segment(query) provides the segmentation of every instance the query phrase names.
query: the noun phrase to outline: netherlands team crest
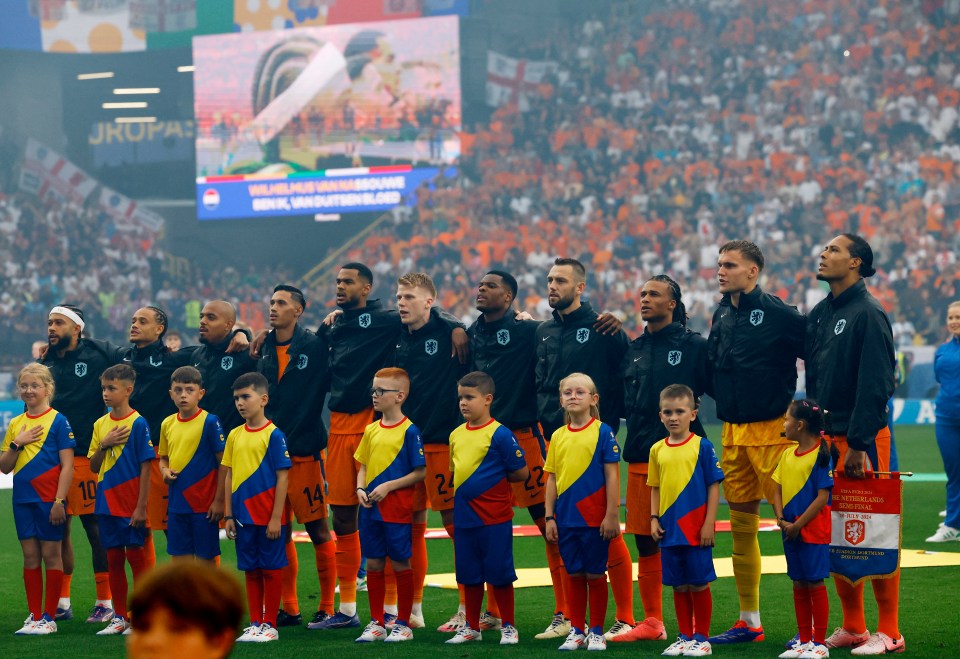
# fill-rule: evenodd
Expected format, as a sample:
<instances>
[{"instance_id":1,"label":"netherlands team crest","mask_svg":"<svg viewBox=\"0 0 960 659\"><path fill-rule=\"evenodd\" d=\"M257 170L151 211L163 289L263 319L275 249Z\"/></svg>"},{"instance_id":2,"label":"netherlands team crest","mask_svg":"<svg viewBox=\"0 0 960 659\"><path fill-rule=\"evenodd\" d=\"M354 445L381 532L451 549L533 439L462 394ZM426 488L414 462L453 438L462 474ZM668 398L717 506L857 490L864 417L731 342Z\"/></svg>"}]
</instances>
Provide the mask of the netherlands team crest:
<instances>
[{"instance_id":1,"label":"netherlands team crest","mask_svg":"<svg viewBox=\"0 0 960 659\"><path fill-rule=\"evenodd\" d=\"M676 350L672 350L668 352L667 359L668 363L672 366L679 365L682 359L682 351Z\"/></svg>"},{"instance_id":2,"label":"netherlands team crest","mask_svg":"<svg viewBox=\"0 0 960 659\"><path fill-rule=\"evenodd\" d=\"M758 326L762 324L764 317L764 310L752 310L749 319L750 323L754 326Z\"/></svg>"},{"instance_id":3,"label":"netherlands team crest","mask_svg":"<svg viewBox=\"0 0 960 659\"><path fill-rule=\"evenodd\" d=\"M76 377L83 377L87 374L88 370L88 365L84 362L77 362L74 369Z\"/></svg>"},{"instance_id":4,"label":"netherlands team crest","mask_svg":"<svg viewBox=\"0 0 960 659\"><path fill-rule=\"evenodd\" d=\"M232 356L223 356L220 365L222 370L229 371L233 366L234 361Z\"/></svg>"},{"instance_id":5,"label":"netherlands team crest","mask_svg":"<svg viewBox=\"0 0 960 659\"><path fill-rule=\"evenodd\" d=\"M864 541L866 535L864 522L859 520L846 520L844 528L844 536L847 542L852 545L858 545Z\"/></svg>"},{"instance_id":6,"label":"netherlands team crest","mask_svg":"<svg viewBox=\"0 0 960 659\"><path fill-rule=\"evenodd\" d=\"M297 365L298 370L302 370L306 368L308 364L308 356L302 354L298 356Z\"/></svg>"},{"instance_id":7,"label":"netherlands team crest","mask_svg":"<svg viewBox=\"0 0 960 659\"><path fill-rule=\"evenodd\" d=\"M371 315L368 313L362 313L358 318L358 323L361 328L367 328L371 325L372 321Z\"/></svg>"},{"instance_id":8,"label":"netherlands team crest","mask_svg":"<svg viewBox=\"0 0 960 659\"><path fill-rule=\"evenodd\" d=\"M438 351L439 346L438 341L433 339L429 339L424 343L425 351L428 355L435 355Z\"/></svg>"},{"instance_id":9,"label":"netherlands team crest","mask_svg":"<svg viewBox=\"0 0 960 659\"><path fill-rule=\"evenodd\" d=\"M590 334L590 330L587 328L579 328L576 333L576 340L581 344L585 343L589 340Z\"/></svg>"},{"instance_id":10,"label":"netherlands team crest","mask_svg":"<svg viewBox=\"0 0 960 659\"><path fill-rule=\"evenodd\" d=\"M837 323L834 329L835 335L839 335L844 331L847 321L844 319L840 319Z\"/></svg>"},{"instance_id":11,"label":"netherlands team crest","mask_svg":"<svg viewBox=\"0 0 960 659\"><path fill-rule=\"evenodd\" d=\"M502 329L497 332L496 336L498 344L505 346L510 343L510 334L508 330Z\"/></svg>"}]
</instances>

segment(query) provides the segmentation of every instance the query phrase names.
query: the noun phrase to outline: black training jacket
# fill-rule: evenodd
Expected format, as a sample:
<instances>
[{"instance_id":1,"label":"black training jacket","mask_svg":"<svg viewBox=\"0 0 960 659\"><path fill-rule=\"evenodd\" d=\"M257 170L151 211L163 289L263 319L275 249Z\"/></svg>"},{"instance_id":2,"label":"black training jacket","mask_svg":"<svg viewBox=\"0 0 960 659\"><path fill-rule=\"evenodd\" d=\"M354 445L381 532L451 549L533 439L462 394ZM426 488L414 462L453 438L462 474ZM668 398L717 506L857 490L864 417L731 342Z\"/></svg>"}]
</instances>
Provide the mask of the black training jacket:
<instances>
[{"instance_id":1,"label":"black training jacket","mask_svg":"<svg viewBox=\"0 0 960 659\"><path fill-rule=\"evenodd\" d=\"M537 359L536 377L539 418L546 438L550 438L553 432L563 425L563 412L560 405L559 384L562 379L573 372L583 372L595 381L600 398L599 404L601 420L617 432L623 411L623 385L620 366L629 341L625 332L621 331L613 335L604 335L592 328L598 315L587 302L583 302L578 309L564 317L555 310L552 318L541 323L537 329L535 342Z\"/></svg>"},{"instance_id":2,"label":"black training jacket","mask_svg":"<svg viewBox=\"0 0 960 659\"><path fill-rule=\"evenodd\" d=\"M299 323L295 326L288 350L289 361L281 379L276 349L276 330L271 330L265 339L257 369L269 381L269 400L265 415L286 435L288 451L292 457L318 457L327 444L327 432L322 417L323 405L329 382L328 359L328 346L325 339L304 328Z\"/></svg>"},{"instance_id":3,"label":"black training jacket","mask_svg":"<svg viewBox=\"0 0 960 659\"><path fill-rule=\"evenodd\" d=\"M895 351L890 323L881 305L867 290L864 281L861 280L835 298L831 294L815 306L807 319L806 354L806 384L808 397L816 399L827 412L828 431L833 434L846 435L849 446L856 450L865 450L873 444L878 431L887 425L887 404L895 389Z\"/></svg>"},{"instance_id":4,"label":"black training jacket","mask_svg":"<svg viewBox=\"0 0 960 659\"><path fill-rule=\"evenodd\" d=\"M232 333L221 342L214 344L203 344L195 350L190 363L201 372L205 393L200 405L205 410L218 417L226 434L234 428L245 423L237 411L233 399L232 383L241 375L257 370L257 363L246 350L230 353L225 352L233 337Z\"/></svg>"},{"instance_id":5,"label":"black training jacket","mask_svg":"<svg viewBox=\"0 0 960 659\"><path fill-rule=\"evenodd\" d=\"M496 390L491 410L491 415L507 428L516 429L532 426L537 423L538 416L536 388L536 331L541 322L529 320L518 320L511 311L502 319L489 323L482 316L473 323L467 332L470 338L471 358L471 369L485 372L494 379Z\"/></svg>"},{"instance_id":6,"label":"black training jacket","mask_svg":"<svg viewBox=\"0 0 960 659\"><path fill-rule=\"evenodd\" d=\"M123 350L107 342L80 337L76 349L66 352L61 358L56 351L48 348L46 356L39 361L50 369L55 383L55 394L50 406L65 415L71 426L76 442L75 455L86 457L91 439L94 422L106 413L106 407L103 402L100 379L101 373L109 367L120 362Z\"/></svg>"},{"instance_id":7,"label":"black training jacket","mask_svg":"<svg viewBox=\"0 0 960 659\"><path fill-rule=\"evenodd\" d=\"M422 328L411 332L405 329L400 333L393 358L393 365L405 369L411 378L411 393L402 406L404 413L421 431L421 436L424 444L449 444L449 434L464 421L458 409L457 380L467 372L455 356L451 358L452 346L450 327L436 317L432 316Z\"/></svg>"},{"instance_id":8,"label":"black training jacket","mask_svg":"<svg viewBox=\"0 0 960 659\"><path fill-rule=\"evenodd\" d=\"M699 334L688 329L677 321L656 332L646 331L630 343L622 364L627 431L622 454L625 461L632 463L645 463L649 461L649 449L658 441L668 436L668 432L660 420L660 392L671 384L683 384L689 386L697 397L709 392L710 384L708 365L707 340ZM699 415L691 425L691 430L699 436L706 436Z\"/></svg>"},{"instance_id":9,"label":"black training jacket","mask_svg":"<svg viewBox=\"0 0 960 659\"><path fill-rule=\"evenodd\" d=\"M156 449L159 445L161 422L168 416L177 413L178 409L169 395L171 374L179 367L189 365L197 347L188 347L172 352L165 347L161 339L143 348L131 347L123 351L122 362L132 365L137 375L133 393L130 400L131 407L147 420L151 435L151 439Z\"/></svg>"},{"instance_id":10,"label":"black training jacket","mask_svg":"<svg viewBox=\"0 0 960 659\"><path fill-rule=\"evenodd\" d=\"M758 285L753 291L739 295L739 308L731 305L729 293L724 296L714 314L708 341L713 390L719 419L729 423L747 423L774 419L784 414L795 394L797 379L796 361L803 353L805 322L802 314L776 296L763 292Z\"/></svg>"}]
</instances>

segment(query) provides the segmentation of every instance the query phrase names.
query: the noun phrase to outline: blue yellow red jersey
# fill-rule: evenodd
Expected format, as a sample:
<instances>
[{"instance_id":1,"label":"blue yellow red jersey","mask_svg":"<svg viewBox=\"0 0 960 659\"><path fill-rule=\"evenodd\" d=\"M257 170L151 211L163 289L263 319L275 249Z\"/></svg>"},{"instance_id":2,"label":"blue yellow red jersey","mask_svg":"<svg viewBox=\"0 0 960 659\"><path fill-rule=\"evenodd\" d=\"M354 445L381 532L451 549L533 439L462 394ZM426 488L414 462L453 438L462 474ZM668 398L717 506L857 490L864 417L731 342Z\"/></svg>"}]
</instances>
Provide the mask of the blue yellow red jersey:
<instances>
[{"instance_id":1,"label":"blue yellow red jersey","mask_svg":"<svg viewBox=\"0 0 960 659\"><path fill-rule=\"evenodd\" d=\"M666 439L659 441L651 448L647 484L659 488L659 507L660 525L665 534L660 542L660 546L700 546L700 531L706 519L708 489L713 484L724 479L713 445L706 439L691 432L687 439L678 444L668 444Z\"/></svg>"},{"instance_id":2,"label":"blue yellow red jersey","mask_svg":"<svg viewBox=\"0 0 960 659\"><path fill-rule=\"evenodd\" d=\"M461 528L477 527L502 523L513 519L513 492L505 476L510 472L521 470L526 466L524 454L512 432L492 419L482 426L472 427L466 423L461 425L450 434L450 466L455 483L454 504L454 526Z\"/></svg>"},{"instance_id":3,"label":"blue yellow red jersey","mask_svg":"<svg viewBox=\"0 0 960 659\"><path fill-rule=\"evenodd\" d=\"M95 513L120 517L131 517L136 507L140 489L141 464L156 459L147 421L134 409L125 418L115 418L109 413L103 416L95 422L88 457L93 457L100 449L101 442L114 427L126 427L131 430L126 443L109 448L106 452L99 471L95 508Z\"/></svg>"},{"instance_id":4,"label":"blue yellow red jersey","mask_svg":"<svg viewBox=\"0 0 960 659\"><path fill-rule=\"evenodd\" d=\"M222 459L223 466L231 468L231 490L232 514L239 524L266 526L272 515L275 499L277 479L277 471L290 469L291 463L284 434L271 421L260 428L252 429L245 425L233 429L228 436Z\"/></svg>"},{"instance_id":5,"label":"blue yellow red jersey","mask_svg":"<svg viewBox=\"0 0 960 659\"><path fill-rule=\"evenodd\" d=\"M419 467L425 467L425 460L420 430L405 416L400 422L389 426L378 420L366 426L362 439L354 455L354 459L366 466L366 491L371 491L383 483L405 477ZM372 519L395 523L412 523L414 500L414 486L391 491L382 501L375 503L370 511Z\"/></svg>"},{"instance_id":6,"label":"blue yellow red jersey","mask_svg":"<svg viewBox=\"0 0 960 659\"><path fill-rule=\"evenodd\" d=\"M220 463L219 456L224 451L225 439L218 417L200 408L194 415L187 419L182 419L179 414L169 415L162 423L157 457L167 457L171 471L178 473L176 480L169 485L168 506L169 513L206 513L215 498Z\"/></svg>"},{"instance_id":7,"label":"blue yellow red jersey","mask_svg":"<svg viewBox=\"0 0 960 659\"><path fill-rule=\"evenodd\" d=\"M780 484L782 493L783 517L791 523L801 516L818 496L821 489L832 490L833 480L830 474L829 459L824 465L818 464L819 445L805 452L799 452L799 447L788 449L783 452L772 477L774 481ZM831 534L831 514L830 497L827 505L809 522L801 530L800 539L810 544L830 544Z\"/></svg>"},{"instance_id":8,"label":"blue yellow red jersey","mask_svg":"<svg viewBox=\"0 0 960 659\"><path fill-rule=\"evenodd\" d=\"M48 408L46 412L35 416L25 413L13 418L10 423L0 448L0 452L10 450L10 444L24 429L28 430L40 426L43 430L40 440L25 445L19 453L14 467L13 488L13 503L53 502L56 496L61 469L59 451L63 449L73 449L76 444L70 424L64 416L52 408Z\"/></svg>"},{"instance_id":9,"label":"blue yellow red jersey","mask_svg":"<svg viewBox=\"0 0 960 659\"><path fill-rule=\"evenodd\" d=\"M606 481L604 464L620 462L620 451L613 428L597 419L593 419L585 426L575 430L568 424L553 432L543 471L554 474L556 480L557 496L555 507L556 524L560 527L599 527L606 514Z\"/></svg>"}]
</instances>

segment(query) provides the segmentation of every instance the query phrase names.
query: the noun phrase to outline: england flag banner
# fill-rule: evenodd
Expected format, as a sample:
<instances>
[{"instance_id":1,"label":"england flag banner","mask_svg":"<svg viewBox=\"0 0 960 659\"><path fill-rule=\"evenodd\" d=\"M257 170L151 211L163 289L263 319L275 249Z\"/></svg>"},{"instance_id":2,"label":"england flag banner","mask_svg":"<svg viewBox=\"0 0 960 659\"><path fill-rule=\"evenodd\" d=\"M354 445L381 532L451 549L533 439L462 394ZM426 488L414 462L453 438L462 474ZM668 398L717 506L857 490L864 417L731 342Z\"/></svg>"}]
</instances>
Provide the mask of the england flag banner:
<instances>
[{"instance_id":1,"label":"england flag banner","mask_svg":"<svg viewBox=\"0 0 960 659\"><path fill-rule=\"evenodd\" d=\"M831 571L834 576L855 585L867 579L892 577L899 568L902 530L901 520L902 506L902 483L897 472L889 478L868 478L864 480L848 479L838 472L834 476L831 511L831 544L830 549Z\"/></svg>"}]
</instances>

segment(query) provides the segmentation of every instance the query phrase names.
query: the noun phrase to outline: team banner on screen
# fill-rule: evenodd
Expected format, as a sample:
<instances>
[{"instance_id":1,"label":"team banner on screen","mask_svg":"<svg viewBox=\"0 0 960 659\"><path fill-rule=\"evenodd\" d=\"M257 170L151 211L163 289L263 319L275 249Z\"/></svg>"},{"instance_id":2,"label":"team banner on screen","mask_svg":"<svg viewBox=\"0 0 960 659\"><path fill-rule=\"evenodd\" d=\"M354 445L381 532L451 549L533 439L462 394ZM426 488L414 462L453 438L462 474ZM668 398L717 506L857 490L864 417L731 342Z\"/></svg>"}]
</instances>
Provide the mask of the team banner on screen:
<instances>
[{"instance_id":1,"label":"team banner on screen","mask_svg":"<svg viewBox=\"0 0 960 659\"><path fill-rule=\"evenodd\" d=\"M424 19L341 25L246 34L197 37L194 42L198 216L202 219L246 217L268 214L338 213L392 208L422 182L456 161L460 154L461 107L458 18L436 17Z\"/></svg>"},{"instance_id":2,"label":"team banner on screen","mask_svg":"<svg viewBox=\"0 0 960 659\"><path fill-rule=\"evenodd\" d=\"M831 571L835 576L855 585L868 578L884 578L893 575L899 567L900 561L902 499L902 482L899 477L887 478L848 479L838 473L835 477L831 505L831 542L830 549Z\"/></svg>"}]
</instances>

